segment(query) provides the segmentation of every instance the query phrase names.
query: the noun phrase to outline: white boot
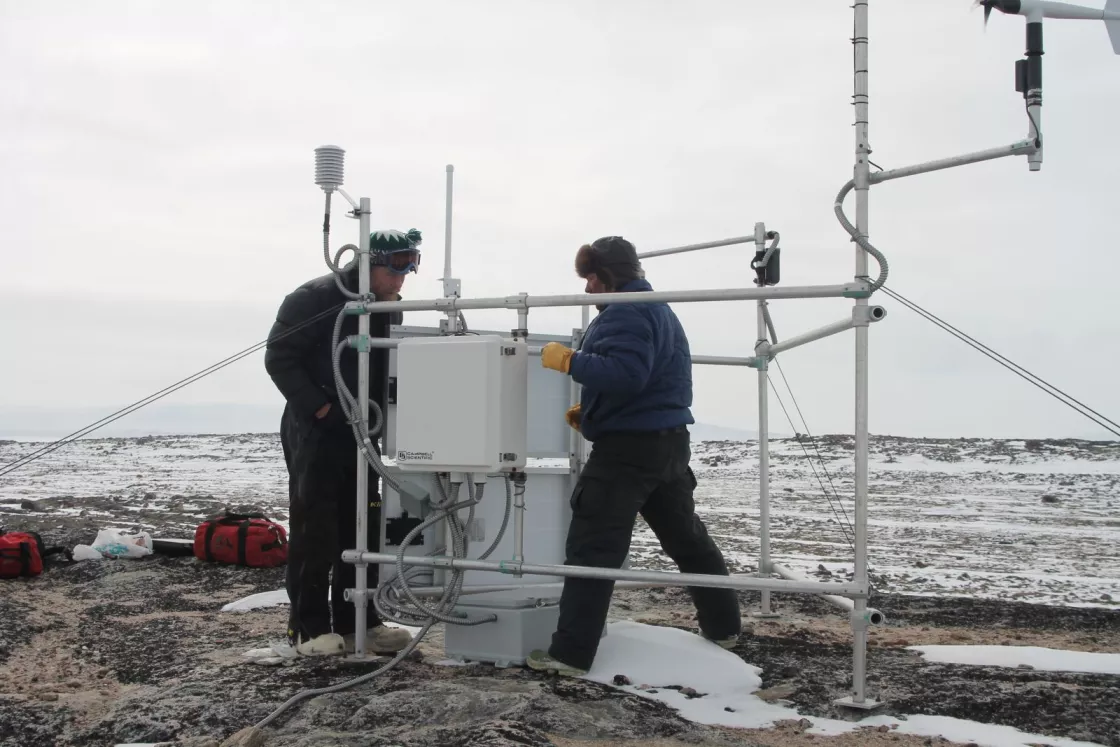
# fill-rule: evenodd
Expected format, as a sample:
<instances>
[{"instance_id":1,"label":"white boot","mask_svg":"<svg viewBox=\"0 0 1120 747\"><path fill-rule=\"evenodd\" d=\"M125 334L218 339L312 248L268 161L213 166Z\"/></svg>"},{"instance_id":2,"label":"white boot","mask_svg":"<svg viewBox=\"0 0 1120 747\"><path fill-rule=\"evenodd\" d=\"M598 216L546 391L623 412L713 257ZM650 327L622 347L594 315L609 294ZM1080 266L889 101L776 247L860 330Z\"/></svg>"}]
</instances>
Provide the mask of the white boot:
<instances>
[{"instance_id":1,"label":"white boot","mask_svg":"<svg viewBox=\"0 0 1120 747\"><path fill-rule=\"evenodd\" d=\"M397 653L408 645L412 641L412 636L408 631L401 628L391 628L382 624L366 630L366 651L376 653ZM348 653L353 653L355 649L355 634L349 634L344 637L345 648Z\"/></svg>"},{"instance_id":2,"label":"white boot","mask_svg":"<svg viewBox=\"0 0 1120 747\"><path fill-rule=\"evenodd\" d=\"M327 633L305 641L301 636L295 647L296 651L299 655L306 656L339 655L344 653L345 643L343 637L334 633Z\"/></svg>"}]
</instances>

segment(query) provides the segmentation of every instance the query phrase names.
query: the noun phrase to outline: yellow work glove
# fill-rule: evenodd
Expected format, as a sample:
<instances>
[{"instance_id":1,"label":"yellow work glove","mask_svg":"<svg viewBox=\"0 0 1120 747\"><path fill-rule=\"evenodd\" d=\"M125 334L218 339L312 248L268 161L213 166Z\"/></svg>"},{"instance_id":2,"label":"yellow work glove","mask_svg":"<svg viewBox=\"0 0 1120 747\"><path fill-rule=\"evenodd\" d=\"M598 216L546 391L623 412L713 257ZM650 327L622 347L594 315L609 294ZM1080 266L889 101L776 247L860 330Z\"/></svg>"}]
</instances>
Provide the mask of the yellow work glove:
<instances>
[{"instance_id":1,"label":"yellow work glove","mask_svg":"<svg viewBox=\"0 0 1120 747\"><path fill-rule=\"evenodd\" d=\"M565 418L569 426L576 430L578 432L580 430L581 414L581 405L578 404L567 410Z\"/></svg>"},{"instance_id":2,"label":"yellow work glove","mask_svg":"<svg viewBox=\"0 0 1120 747\"><path fill-rule=\"evenodd\" d=\"M543 347L541 358L543 368L555 370L565 374L569 372L571 358L574 353L573 350L559 343L551 342Z\"/></svg>"}]
</instances>

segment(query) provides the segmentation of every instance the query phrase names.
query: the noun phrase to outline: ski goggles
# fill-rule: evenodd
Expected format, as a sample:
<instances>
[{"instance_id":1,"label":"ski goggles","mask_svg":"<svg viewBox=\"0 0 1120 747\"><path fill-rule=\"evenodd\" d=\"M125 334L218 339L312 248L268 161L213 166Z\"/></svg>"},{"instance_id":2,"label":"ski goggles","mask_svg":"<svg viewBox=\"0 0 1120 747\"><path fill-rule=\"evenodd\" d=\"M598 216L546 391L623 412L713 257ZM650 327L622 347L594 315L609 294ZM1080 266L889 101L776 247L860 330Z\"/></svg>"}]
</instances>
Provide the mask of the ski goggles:
<instances>
[{"instance_id":1,"label":"ski goggles","mask_svg":"<svg viewBox=\"0 0 1120 747\"><path fill-rule=\"evenodd\" d=\"M417 271L420 263L420 251L415 249L376 254L371 257L372 264L384 266L392 273L402 275Z\"/></svg>"}]
</instances>

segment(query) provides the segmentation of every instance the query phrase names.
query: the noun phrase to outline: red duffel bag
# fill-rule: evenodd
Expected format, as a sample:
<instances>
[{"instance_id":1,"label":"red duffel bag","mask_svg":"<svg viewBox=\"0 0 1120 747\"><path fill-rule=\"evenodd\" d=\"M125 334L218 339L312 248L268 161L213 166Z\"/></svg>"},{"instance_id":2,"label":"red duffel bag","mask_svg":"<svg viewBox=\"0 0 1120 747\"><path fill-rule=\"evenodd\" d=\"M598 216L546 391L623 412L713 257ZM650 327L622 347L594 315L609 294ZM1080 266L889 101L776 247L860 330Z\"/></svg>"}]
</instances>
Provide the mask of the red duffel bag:
<instances>
[{"instance_id":1,"label":"red duffel bag","mask_svg":"<svg viewBox=\"0 0 1120 747\"><path fill-rule=\"evenodd\" d=\"M195 558L209 562L219 562L254 567L274 567L287 563L287 536L283 527L262 514L238 514L227 511L209 519L198 526L195 533L193 551Z\"/></svg>"},{"instance_id":2,"label":"red duffel bag","mask_svg":"<svg viewBox=\"0 0 1120 747\"><path fill-rule=\"evenodd\" d=\"M61 553L71 558L69 551L62 547L45 547L41 536L35 532L6 532L0 529L0 578L11 578L37 576L44 570L44 560L51 555Z\"/></svg>"}]
</instances>

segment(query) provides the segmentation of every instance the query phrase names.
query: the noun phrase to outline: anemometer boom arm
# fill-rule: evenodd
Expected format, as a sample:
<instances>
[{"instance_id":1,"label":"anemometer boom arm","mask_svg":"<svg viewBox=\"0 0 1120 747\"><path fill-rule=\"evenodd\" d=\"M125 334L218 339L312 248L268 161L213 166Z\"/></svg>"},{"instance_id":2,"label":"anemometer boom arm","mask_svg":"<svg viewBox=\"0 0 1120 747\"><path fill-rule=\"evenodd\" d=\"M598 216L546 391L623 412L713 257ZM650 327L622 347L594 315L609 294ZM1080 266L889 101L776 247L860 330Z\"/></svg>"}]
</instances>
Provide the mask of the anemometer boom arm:
<instances>
[{"instance_id":1,"label":"anemometer boom arm","mask_svg":"<svg viewBox=\"0 0 1120 747\"><path fill-rule=\"evenodd\" d=\"M1044 18L1087 20L1120 21L1120 3L1110 0L1104 10L1048 0L988 0L979 4L986 6L986 14L993 8L1010 15L1022 15L1027 17L1029 21L1040 21Z\"/></svg>"},{"instance_id":2,"label":"anemometer boom arm","mask_svg":"<svg viewBox=\"0 0 1120 747\"><path fill-rule=\"evenodd\" d=\"M1049 0L977 0L977 5L984 6L984 21L986 25L993 8L1007 15L1020 15L1026 17L1026 58L1016 62L1015 75L1015 86L1017 91L1023 94L1029 119L1029 136L1036 148L1027 154L1030 171L1041 169L1042 157L1041 118L1042 86L1043 22L1045 18L1075 20L1103 20L1115 53L1120 55L1120 0L1107 0L1104 10Z\"/></svg>"}]
</instances>

